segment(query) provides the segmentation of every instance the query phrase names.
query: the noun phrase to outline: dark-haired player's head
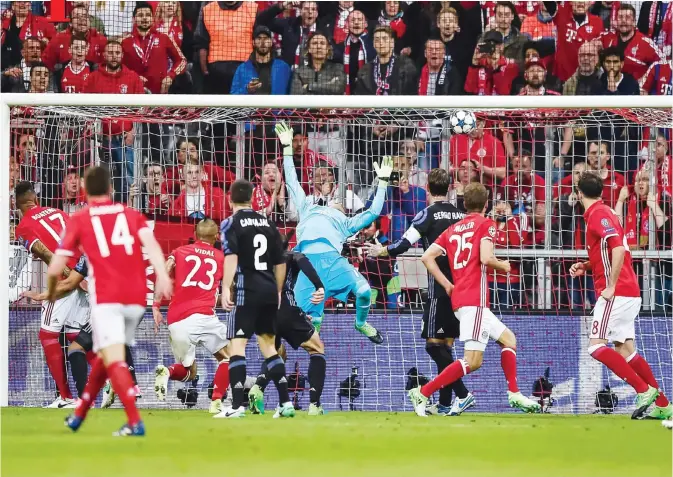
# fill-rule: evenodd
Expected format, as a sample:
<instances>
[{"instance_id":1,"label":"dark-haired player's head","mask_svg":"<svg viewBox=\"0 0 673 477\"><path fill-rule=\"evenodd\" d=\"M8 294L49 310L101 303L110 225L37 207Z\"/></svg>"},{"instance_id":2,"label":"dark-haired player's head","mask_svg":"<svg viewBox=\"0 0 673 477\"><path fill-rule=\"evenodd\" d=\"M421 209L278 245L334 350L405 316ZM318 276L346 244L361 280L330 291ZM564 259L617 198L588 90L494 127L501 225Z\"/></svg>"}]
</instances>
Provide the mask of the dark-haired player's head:
<instances>
[{"instance_id":1,"label":"dark-haired player's head","mask_svg":"<svg viewBox=\"0 0 673 477\"><path fill-rule=\"evenodd\" d=\"M294 235L294 230L290 230L289 233L282 233L280 234L281 238L282 249L285 251L289 249L289 244L291 240Z\"/></svg>"},{"instance_id":2,"label":"dark-haired player's head","mask_svg":"<svg viewBox=\"0 0 673 477\"><path fill-rule=\"evenodd\" d=\"M108 197L111 193L112 189L109 169L107 167L97 166L87 168L84 178L85 180L85 189L88 197Z\"/></svg>"},{"instance_id":3,"label":"dark-haired player's head","mask_svg":"<svg viewBox=\"0 0 673 477\"><path fill-rule=\"evenodd\" d=\"M21 181L16 186L14 190L17 209L23 214L30 208L38 204L37 196L32 183L28 181Z\"/></svg>"},{"instance_id":4,"label":"dark-haired player's head","mask_svg":"<svg viewBox=\"0 0 673 477\"><path fill-rule=\"evenodd\" d=\"M251 183L244 179L238 179L230 186L231 200L232 204L239 207L246 206L250 207L253 190L253 187Z\"/></svg>"},{"instance_id":5,"label":"dark-haired player's head","mask_svg":"<svg viewBox=\"0 0 673 477\"><path fill-rule=\"evenodd\" d=\"M468 213L484 213L488 199L488 193L485 187L481 183L473 182L464 187L464 204L465 208Z\"/></svg>"},{"instance_id":6,"label":"dark-haired player's head","mask_svg":"<svg viewBox=\"0 0 673 477\"><path fill-rule=\"evenodd\" d=\"M585 171L581 175L577 184L578 191L580 192L580 199L597 200L602 197L603 189L603 181L599 174L592 171Z\"/></svg>"},{"instance_id":7,"label":"dark-haired player's head","mask_svg":"<svg viewBox=\"0 0 673 477\"><path fill-rule=\"evenodd\" d=\"M450 177L447 170L440 168L435 168L428 174L428 190L433 197L446 197L450 186Z\"/></svg>"},{"instance_id":8,"label":"dark-haired player's head","mask_svg":"<svg viewBox=\"0 0 673 477\"><path fill-rule=\"evenodd\" d=\"M218 226L212 219L206 218L197 223L196 228L196 238L204 242L214 245L218 238L219 230Z\"/></svg>"}]
</instances>

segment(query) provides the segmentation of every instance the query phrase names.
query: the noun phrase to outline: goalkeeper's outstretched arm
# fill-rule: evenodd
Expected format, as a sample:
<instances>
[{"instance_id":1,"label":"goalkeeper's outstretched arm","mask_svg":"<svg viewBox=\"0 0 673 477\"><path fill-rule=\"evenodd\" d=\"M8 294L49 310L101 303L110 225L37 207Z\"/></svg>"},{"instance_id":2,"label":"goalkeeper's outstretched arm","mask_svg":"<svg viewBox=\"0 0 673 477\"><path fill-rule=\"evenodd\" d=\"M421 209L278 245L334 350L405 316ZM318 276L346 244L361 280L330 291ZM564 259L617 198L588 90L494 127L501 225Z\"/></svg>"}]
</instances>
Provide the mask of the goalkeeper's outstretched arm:
<instances>
[{"instance_id":1,"label":"goalkeeper's outstretched arm","mask_svg":"<svg viewBox=\"0 0 673 477\"><path fill-rule=\"evenodd\" d=\"M298 180L293 158L293 151L292 147L293 131L286 123L281 121L275 125L275 131L283 147L283 166L286 183L290 197L298 212L299 218L301 218L306 206L306 195Z\"/></svg>"},{"instance_id":2,"label":"goalkeeper's outstretched arm","mask_svg":"<svg viewBox=\"0 0 673 477\"><path fill-rule=\"evenodd\" d=\"M372 202L369 208L347 220L347 227L350 233L354 234L373 223L376 218L380 216L385 201L388 183L393 167L392 159L389 155L382 158L381 165L374 163L374 168L379 180L376 193Z\"/></svg>"}]
</instances>

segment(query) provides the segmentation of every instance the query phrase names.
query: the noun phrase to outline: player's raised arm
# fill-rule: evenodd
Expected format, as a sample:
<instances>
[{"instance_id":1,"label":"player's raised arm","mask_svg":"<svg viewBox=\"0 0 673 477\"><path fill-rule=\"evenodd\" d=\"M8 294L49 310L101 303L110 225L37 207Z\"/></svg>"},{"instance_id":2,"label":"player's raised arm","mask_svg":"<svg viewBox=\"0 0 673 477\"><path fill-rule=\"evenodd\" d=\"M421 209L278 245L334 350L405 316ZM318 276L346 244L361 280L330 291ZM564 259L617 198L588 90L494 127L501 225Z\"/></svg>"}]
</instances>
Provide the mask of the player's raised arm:
<instances>
[{"instance_id":1,"label":"player's raised arm","mask_svg":"<svg viewBox=\"0 0 673 477\"><path fill-rule=\"evenodd\" d=\"M511 269L509 261L503 261L496 258L494 252L494 245L492 241L486 238L483 238L480 243L480 260L482 264L490 268L504 272L509 273Z\"/></svg>"},{"instance_id":2,"label":"player's raised arm","mask_svg":"<svg viewBox=\"0 0 673 477\"><path fill-rule=\"evenodd\" d=\"M285 180L291 199L297 210L299 216L301 219L306 207L306 195L298 180L293 158L292 139L293 141L293 131L285 122L281 121L276 124L275 131L283 147L283 167L285 176Z\"/></svg>"},{"instance_id":3,"label":"player's raised arm","mask_svg":"<svg viewBox=\"0 0 673 477\"><path fill-rule=\"evenodd\" d=\"M428 271L446 291L447 295L451 295L453 289L453 285L444 274L443 274L436 261L439 256L446 254L445 248L434 242L424 253L421 260ZM442 241L444 234L438 238L438 242Z\"/></svg>"},{"instance_id":4,"label":"player's raised arm","mask_svg":"<svg viewBox=\"0 0 673 477\"><path fill-rule=\"evenodd\" d=\"M384 257L388 256L392 257L396 257L408 251L421 237L420 232L412 224L400 239L386 247L377 243L365 243L364 246L368 256L375 257L383 256ZM423 211L418 214L424 213Z\"/></svg>"},{"instance_id":5,"label":"player's raised arm","mask_svg":"<svg viewBox=\"0 0 673 477\"><path fill-rule=\"evenodd\" d=\"M384 156L380 165L375 162L374 167L377 176L379 180L376 193L370 207L366 210L347 220L347 227L350 233L353 234L370 225L376 218L380 216L384 203L389 179L393 169L393 161L391 156Z\"/></svg>"}]
</instances>

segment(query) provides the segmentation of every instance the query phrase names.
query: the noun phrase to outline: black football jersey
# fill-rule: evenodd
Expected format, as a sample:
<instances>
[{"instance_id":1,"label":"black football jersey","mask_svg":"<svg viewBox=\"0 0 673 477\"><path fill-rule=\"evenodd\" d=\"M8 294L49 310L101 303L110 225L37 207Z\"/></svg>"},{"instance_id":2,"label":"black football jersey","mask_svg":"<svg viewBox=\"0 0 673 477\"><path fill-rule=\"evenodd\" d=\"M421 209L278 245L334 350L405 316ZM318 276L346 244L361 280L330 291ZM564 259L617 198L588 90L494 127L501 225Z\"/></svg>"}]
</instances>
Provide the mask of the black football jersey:
<instances>
[{"instance_id":1,"label":"black football jersey","mask_svg":"<svg viewBox=\"0 0 673 477\"><path fill-rule=\"evenodd\" d=\"M447 201L441 201L434 203L417 214L412 221L412 226L420 233L423 249L427 250L430 246L447 228L461 220L465 217L465 213ZM439 256L436 261L443 274L452 280L451 272L447 256ZM428 289L431 299L434 291L445 293L442 287L435 283L434 277L428 273L429 278Z\"/></svg>"},{"instance_id":2,"label":"black football jersey","mask_svg":"<svg viewBox=\"0 0 673 477\"><path fill-rule=\"evenodd\" d=\"M237 306L274 304L278 302L278 292L274 272L274 266L284 262L281 237L274 223L262 215L250 209L238 210L233 216L226 219L221 226L221 239L224 256L234 254L238 256L238 266L234 280L235 290L234 300Z\"/></svg>"}]
</instances>

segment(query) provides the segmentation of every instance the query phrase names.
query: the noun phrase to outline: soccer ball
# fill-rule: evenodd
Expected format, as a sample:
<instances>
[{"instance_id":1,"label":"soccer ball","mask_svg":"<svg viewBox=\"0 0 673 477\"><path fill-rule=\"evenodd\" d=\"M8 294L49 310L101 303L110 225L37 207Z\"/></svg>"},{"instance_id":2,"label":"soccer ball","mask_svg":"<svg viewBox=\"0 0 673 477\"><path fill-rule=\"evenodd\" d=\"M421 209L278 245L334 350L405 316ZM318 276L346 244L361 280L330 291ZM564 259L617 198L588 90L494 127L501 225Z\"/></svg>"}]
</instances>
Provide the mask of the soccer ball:
<instances>
[{"instance_id":1,"label":"soccer ball","mask_svg":"<svg viewBox=\"0 0 673 477\"><path fill-rule=\"evenodd\" d=\"M450 122L452 130L454 134L466 134L473 130L476 126L476 118L474 114L470 111L462 110L458 110L453 113L450 117Z\"/></svg>"}]
</instances>

